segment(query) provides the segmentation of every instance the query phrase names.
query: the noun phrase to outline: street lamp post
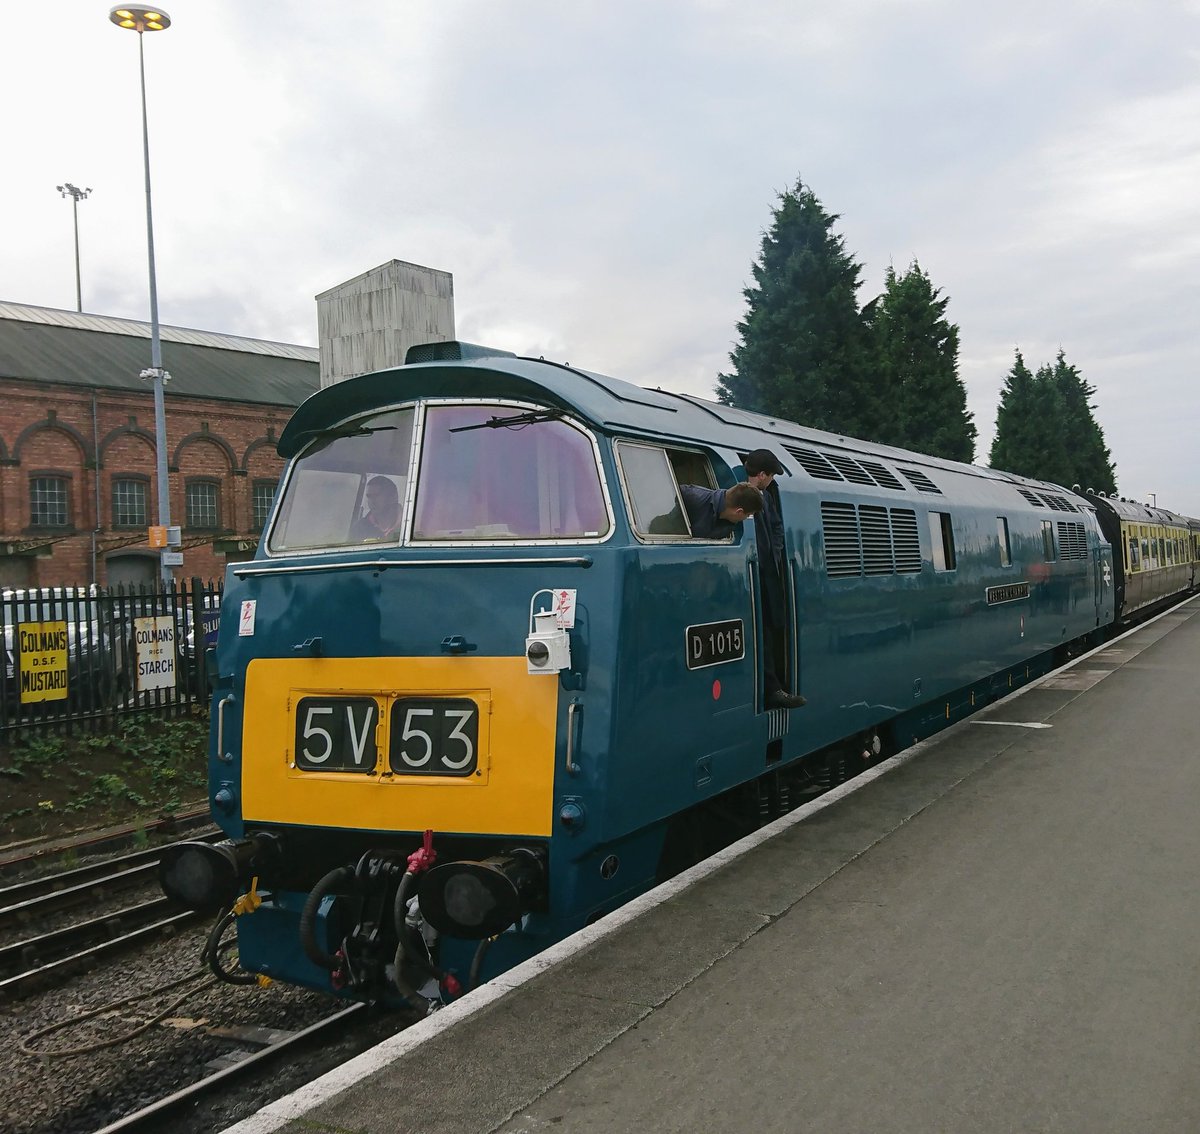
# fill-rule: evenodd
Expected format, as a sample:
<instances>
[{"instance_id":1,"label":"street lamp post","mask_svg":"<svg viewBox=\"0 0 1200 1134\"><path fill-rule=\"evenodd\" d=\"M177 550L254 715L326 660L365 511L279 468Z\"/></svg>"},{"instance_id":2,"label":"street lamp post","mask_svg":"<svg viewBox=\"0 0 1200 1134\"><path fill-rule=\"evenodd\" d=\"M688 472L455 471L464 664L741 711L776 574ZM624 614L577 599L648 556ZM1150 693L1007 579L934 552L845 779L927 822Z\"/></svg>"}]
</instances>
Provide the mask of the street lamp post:
<instances>
[{"instance_id":1,"label":"street lamp post","mask_svg":"<svg viewBox=\"0 0 1200 1134\"><path fill-rule=\"evenodd\" d=\"M78 205L79 201L87 198L92 192L91 188L80 189L68 182L56 187L63 198L71 197L73 204L75 261L77 292L77 311L82 313L81 287L80 256L78 214Z\"/></svg>"},{"instance_id":2,"label":"street lamp post","mask_svg":"<svg viewBox=\"0 0 1200 1134\"><path fill-rule=\"evenodd\" d=\"M126 5L113 8L110 12L110 20L119 27L138 32L144 160L151 333L151 367L141 372L140 377L153 380L155 422L158 525L170 530L170 512L164 396L164 384L169 378L162 365L160 333L159 329L153 233L147 108L143 42L143 32L166 30L170 25L170 17L160 9ZM166 551L160 563L163 585L169 587L173 582L172 572L166 561ZM178 540L172 542L172 551L177 546Z\"/></svg>"}]
</instances>

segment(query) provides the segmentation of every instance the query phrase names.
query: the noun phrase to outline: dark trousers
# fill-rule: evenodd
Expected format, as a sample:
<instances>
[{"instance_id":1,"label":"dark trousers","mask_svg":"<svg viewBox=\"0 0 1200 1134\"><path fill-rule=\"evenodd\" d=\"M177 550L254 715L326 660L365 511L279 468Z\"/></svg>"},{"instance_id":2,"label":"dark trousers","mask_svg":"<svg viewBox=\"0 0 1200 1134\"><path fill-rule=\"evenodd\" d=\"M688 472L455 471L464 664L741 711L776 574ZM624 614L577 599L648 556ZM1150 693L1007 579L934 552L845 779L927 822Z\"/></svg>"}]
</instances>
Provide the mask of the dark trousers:
<instances>
[{"instance_id":1,"label":"dark trousers","mask_svg":"<svg viewBox=\"0 0 1200 1134\"><path fill-rule=\"evenodd\" d=\"M782 577L773 563L762 563L761 568L764 651L764 684L766 694L784 689L787 674L785 629L786 605Z\"/></svg>"}]
</instances>

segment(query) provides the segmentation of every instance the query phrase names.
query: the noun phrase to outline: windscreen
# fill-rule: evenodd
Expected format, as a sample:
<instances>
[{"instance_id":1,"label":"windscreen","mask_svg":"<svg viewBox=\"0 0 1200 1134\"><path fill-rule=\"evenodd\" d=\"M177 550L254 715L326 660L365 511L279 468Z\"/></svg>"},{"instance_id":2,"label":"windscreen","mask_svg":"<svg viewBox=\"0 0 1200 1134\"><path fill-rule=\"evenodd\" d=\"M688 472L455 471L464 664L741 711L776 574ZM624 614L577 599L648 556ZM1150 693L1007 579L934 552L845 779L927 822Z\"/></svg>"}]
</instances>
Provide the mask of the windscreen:
<instances>
[{"instance_id":1,"label":"windscreen","mask_svg":"<svg viewBox=\"0 0 1200 1134\"><path fill-rule=\"evenodd\" d=\"M608 533L609 521L592 439L551 411L530 411L511 406L486 405L435 405L428 407L423 436L413 532L413 541L522 540L597 538Z\"/></svg>"},{"instance_id":2,"label":"windscreen","mask_svg":"<svg viewBox=\"0 0 1200 1134\"><path fill-rule=\"evenodd\" d=\"M415 412L412 406L362 418L318 435L303 454L299 456L287 484L268 543L269 551L280 552L377 544L399 544L401 536Z\"/></svg>"},{"instance_id":3,"label":"windscreen","mask_svg":"<svg viewBox=\"0 0 1200 1134\"><path fill-rule=\"evenodd\" d=\"M426 408L411 538L415 541L480 541L590 539L605 536L611 528L593 442L589 436L553 412L490 404L433 404ZM409 527L405 511L416 411L412 406L362 418L317 435L296 461L288 479L268 541L272 553L400 545Z\"/></svg>"}]
</instances>

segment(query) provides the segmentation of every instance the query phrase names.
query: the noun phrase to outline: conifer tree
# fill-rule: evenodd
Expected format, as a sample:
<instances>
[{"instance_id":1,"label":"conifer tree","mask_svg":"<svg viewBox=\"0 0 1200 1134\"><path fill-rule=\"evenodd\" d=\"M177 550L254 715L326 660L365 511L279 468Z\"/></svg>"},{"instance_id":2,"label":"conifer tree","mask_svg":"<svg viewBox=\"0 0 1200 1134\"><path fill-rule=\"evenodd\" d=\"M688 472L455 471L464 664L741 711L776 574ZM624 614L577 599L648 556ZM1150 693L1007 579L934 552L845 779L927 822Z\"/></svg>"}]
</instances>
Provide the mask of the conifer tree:
<instances>
[{"instance_id":1,"label":"conifer tree","mask_svg":"<svg viewBox=\"0 0 1200 1134\"><path fill-rule=\"evenodd\" d=\"M1027 449L1022 468L1013 470L1030 477L1049 481L1069 487L1072 483L1073 469L1063 438L1066 413L1061 394L1054 380L1052 369L1047 365L1041 365L1034 376L1029 406L1029 419L1026 423L1026 439Z\"/></svg>"},{"instance_id":2,"label":"conifer tree","mask_svg":"<svg viewBox=\"0 0 1200 1134\"><path fill-rule=\"evenodd\" d=\"M1031 422L1034 380L1019 349L1015 353L1015 359L1002 388L997 412L996 429L991 448L989 460L991 467L1024 475L1037 475L1024 472L1033 443Z\"/></svg>"},{"instance_id":3,"label":"conifer tree","mask_svg":"<svg viewBox=\"0 0 1200 1134\"><path fill-rule=\"evenodd\" d=\"M1066 363L1064 351L1060 348L1052 374L1052 380L1058 390L1063 406L1062 445L1071 458L1072 478L1067 484L1078 484L1085 490L1092 489L1097 492L1116 493L1115 468L1101 428L1094 418L1092 400L1096 389L1085 381L1077 368Z\"/></svg>"},{"instance_id":4,"label":"conifer tree","mask_svg":"<svg viewBox=\"0 0 1200 1134\"><path fill-rule=\"evenodd\" d=\"M1060 349L1054 366L1044 365L1031 375L1019 350L1002 390L990 460L991 467L1064 485L1115 493L1115 476L1110 453L1092 413L1091 399L1095 391L1069 363Z\"/></svg>"},{"instance_id":5,"label":"conifer tree","mask_svg":"<svg viewBox=\"0 0 1200 1134\"><path fill-rule=\"evenodd\" d=\"M851 436L869 438L878 418L876 389L869 372L865 330L857 302L860 267L845 251L842 238L832 231L838 216L827 213L811 190L798 180L794 188L781 194L769 231L762 236L759 260L751 267L755 282L744 290L747 312L737 326L742 341L731 352L732 372L719 376L717 394L721 402Z\"/></svg>"},{"instance_id":6,"label":"conifer tree","mask_svg":"<svg viewBox=\"0 0 1200 1134\"><path fill-rule=\"evenodd\" d=\"M871 334L882 413L871 434L874 440L949 459L972 462L977 431L966 405L966 390L958 374L958 327L945 318L948 303L915 260L904 275L898 277L893 267L888 268L884 293L863 310Z\"/></svg>"}]
</instances>

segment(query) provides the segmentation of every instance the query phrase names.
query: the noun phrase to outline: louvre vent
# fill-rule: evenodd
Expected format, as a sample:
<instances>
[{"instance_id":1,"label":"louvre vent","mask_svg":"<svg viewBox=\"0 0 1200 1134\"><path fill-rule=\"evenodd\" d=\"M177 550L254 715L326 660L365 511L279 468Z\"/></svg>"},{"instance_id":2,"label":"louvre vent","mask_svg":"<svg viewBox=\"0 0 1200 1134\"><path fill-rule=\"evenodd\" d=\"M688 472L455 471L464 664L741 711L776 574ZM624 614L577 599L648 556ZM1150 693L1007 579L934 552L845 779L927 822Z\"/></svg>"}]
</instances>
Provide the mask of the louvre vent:
<instances>
[{"instance_id":1,"label":"louvre vent","mask_svg":"<svg viewBox=\"0 0 1200 1134\"><path fill-rule=\"evenodd\" d=\"M1045 507L1044 502L1038 495L1031 491L1023 488L1017 488L1021 495L1030 503L1036 507Z\"/></svg>"},{"instance_id":2,"label":"louvre vent","mask_svg":"<svg viewBox=\"0 0 1200 1134\"><path fill-rule=\"evenodd\" d=\"M1078 510L1071 502L1064 497L1052 494L1040 493L1041 499L1050 507L1062 511L1077 512Z\"/></svg>"},{"instance_id":3,"label":"louvre vent","mask_svg":"<svg viewBox=\"0 0 1200 1134\"><path fill-rule=\"evenodd\" d=\"M501 357L516 358L514 352L460 341L450 340L444 341L416 344L408 348L405 357L405 365L429 362L444 361L459 361L489 357Z\"/></svg>"},{"instance_id":4,"label":"louvre vent","mask_svg":"<svg viewBox=\"0 0 1200 1134\"><path fill-rule=\"evenodd\" d=\"M881 464L860 459L859 463L873 478L879 486L891 489L903 491L905 486L888 470Z\"/></svg>"},{"instance_id":5,"label":"louvre vent","mask_svg":"<svg viewBox=\"0 0 1200 1134\"><path fill-rule=\"evenodd\" d=\"M922 493L942 495L941 491L926 474L917 470L901 468L897 471Z\"/></svg>"},{"instance_id":6,"label":"louvre vent","mask_svg":"<svg viewBox=\"0 0 1200 1134\"><path fill-rule=\"evenodd\" d=\"M897 573L920 573L922 564L916 512L906 509L891 509L892 540L895 558L895 569Z\"/></svg>"},{"instance_id":7,"label":"louvre vent","mask_svg":"<svg viewBox=\"0 0 1200 1134\"><path fill-rule=\"evenodd\" d=\"M838 453L828 453L824 455L829 462L834 465L846 480L855 483L874 486L874 482L872 478L854 459Z\"/></svg>"},{"instance_id":8,"label":"louvre vent","mask_svg":"<svg viewBox=\"0 0 1200 1134\"><path fill-rule=\"evenodd\" d=\"M1060 556L1063 560L1087 558L1088 552L1085 526L1081 523L1065 521L1057 521L1058 541Z\"/></svg>"},{"instance_id":9,"label":"louvre vent","mask_svg":"<svg viewBox=\"0 0 1200 1134\"><path fill-rule=\"evenodd\" d=\"M785 450L796 459L810 476L820 479L841 481L842 477L826 460L822 455L813 450L784 446Z\"/></svg>"},{"instance_id":10,"label":"louvre vent","mask_svg":"<svg viewBox=\"0 0 1200 1134\"><path fill-rule=\"evenodd\" d=\"M922 563L916 513L909 509L891 509L874 505L855 506L847 503L822 502L821 508L823 524L827 576L834 577L877 576L921 572Z\"/></svg>"},{"instance_id":11,"label":"louvre vent","mask_svg":"<svg viewBox=\"0 0 1200 1134\"><path fill-rule=\"evenodd\" d=\"M859 507L859 522L863 554L864 574L868 576L894 574L894 564L888 510L883 507L863 505Z\"/></svg>"},{"instance_id":12,"label":"louvre vent","mask_svg":"<svg viewBox=\"0 0 1200 1134\"><path fill-rule=\"evenodd\" d=\"M855 507L851 504L832 502L822 502L821 506L827 574L831 577L857 576L862 574L862 558Z\"/></svg>"}]
</instances>

